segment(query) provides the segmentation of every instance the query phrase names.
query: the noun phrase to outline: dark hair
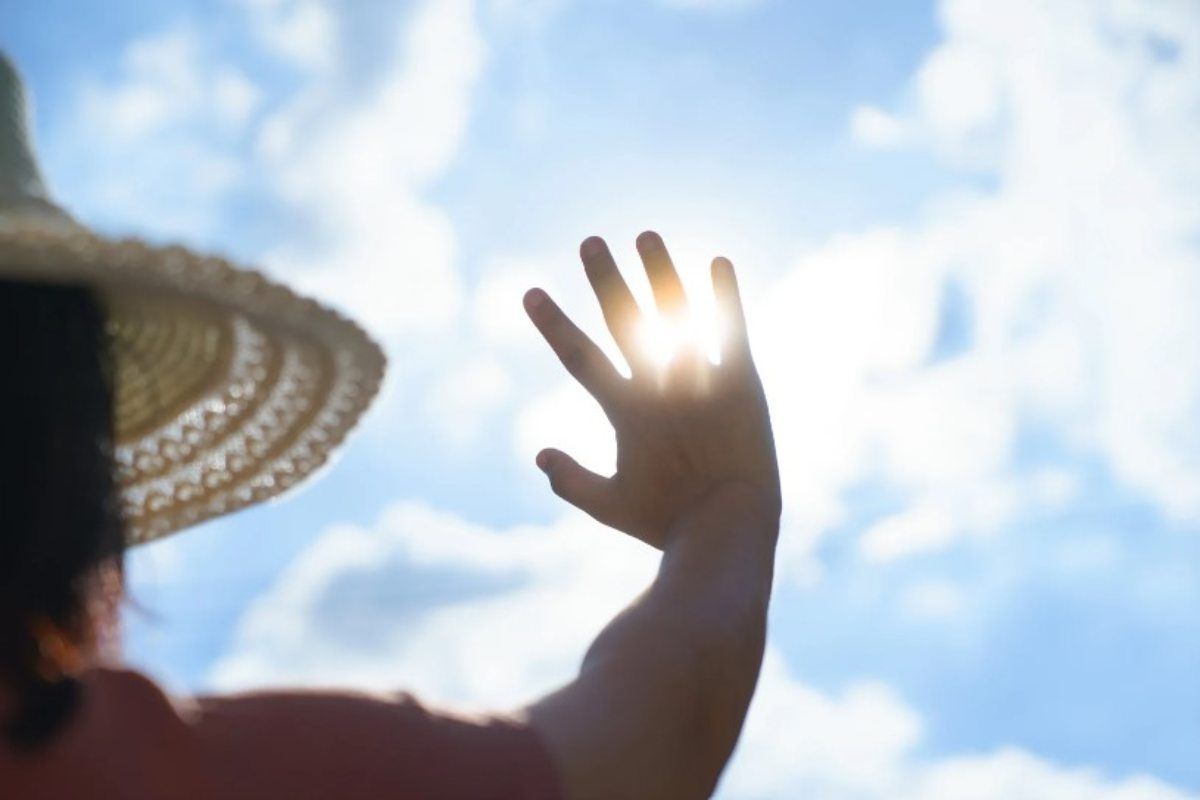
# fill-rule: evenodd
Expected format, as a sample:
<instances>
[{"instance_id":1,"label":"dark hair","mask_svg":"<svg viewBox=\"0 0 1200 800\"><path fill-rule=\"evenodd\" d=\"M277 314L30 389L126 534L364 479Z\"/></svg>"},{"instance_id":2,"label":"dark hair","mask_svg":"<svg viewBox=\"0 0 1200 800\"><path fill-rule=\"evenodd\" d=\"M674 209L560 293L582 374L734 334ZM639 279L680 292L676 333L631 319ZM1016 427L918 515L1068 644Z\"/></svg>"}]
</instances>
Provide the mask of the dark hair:
<instances>
[{"instance_id":1,"label":"dark hair","mask_svg":"<svg viewBox=\"0 0 1200 800\"><path fill-rule=\"evenodd\" d=\"M125 543L113 471L113 370L105 336L105 316L99 298L89 288L0 281L0 681L15 699L14 713L0 723L9 746L31 750L50 740L72 716L82 693L63 652L84 654L95 644L97 622L93 609L99 579L106 565L120 566Z\"/></svg>"}]
</instances>

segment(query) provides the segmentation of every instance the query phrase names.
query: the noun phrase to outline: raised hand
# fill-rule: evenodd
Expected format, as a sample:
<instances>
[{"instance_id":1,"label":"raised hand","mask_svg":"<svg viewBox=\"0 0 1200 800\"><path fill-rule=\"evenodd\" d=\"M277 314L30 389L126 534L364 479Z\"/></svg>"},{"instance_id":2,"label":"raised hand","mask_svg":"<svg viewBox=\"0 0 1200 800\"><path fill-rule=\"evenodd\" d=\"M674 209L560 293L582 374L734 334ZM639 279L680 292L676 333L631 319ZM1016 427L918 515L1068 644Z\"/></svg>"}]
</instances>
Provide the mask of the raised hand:
<instances>
[{"instance_id":1,"label":"raised hand","mask_svg":"<svg viewBox=\"0 0 1200 800\"><path fill-rule=\"evenodd\" d=\"M548 476L555 494L604 523L662 549L673 523L719 488L735 484L741 493L749 492L765 511L777 519L780 507L779 480L767 403L751 356L735 273L729 260L719 257L712 262L712 284L725 326L719 365L710 363L699 342L683 339L665 364L653 358L639 335L645 319L603 240L595 236L583 242L580 249L585 271L599 301L608 328L630 369L631 378L624 378L591 339L578 328L540 288L528 291L524 304L531 319L571 375L598 401L616 431L618 469L610 478L589 471L563 452L547 448L537 455L537 464ZM637 246L651 284L658 313L668 329L687 330L691 313L683 285L661 238L651 231L638 236Z\"/></svg>"}]
</instances>

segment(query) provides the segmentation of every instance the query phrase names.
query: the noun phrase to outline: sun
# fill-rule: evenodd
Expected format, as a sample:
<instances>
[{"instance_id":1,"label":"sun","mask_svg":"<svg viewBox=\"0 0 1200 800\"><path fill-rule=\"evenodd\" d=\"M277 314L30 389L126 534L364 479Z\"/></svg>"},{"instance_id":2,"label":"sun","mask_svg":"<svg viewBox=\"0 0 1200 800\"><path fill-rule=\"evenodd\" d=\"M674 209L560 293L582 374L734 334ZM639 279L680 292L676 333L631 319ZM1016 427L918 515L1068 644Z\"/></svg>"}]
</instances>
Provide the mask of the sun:
<instances>
[{"instance_id":1,"label":"sun","mask_svg":"<svg viewBox=\"0 0 1200 800\"><path fill-rule=\"evenodd\" d=\"M721 338L721 326L715 315L707 314L701 315L693 313L680 318L670 319L656 313L644 315L638 333L638 345L653 364L661 370L667 367L681 350L695 348L706 354L709 361L715 365L720 363Z\"/></svg>"}]
</instances>

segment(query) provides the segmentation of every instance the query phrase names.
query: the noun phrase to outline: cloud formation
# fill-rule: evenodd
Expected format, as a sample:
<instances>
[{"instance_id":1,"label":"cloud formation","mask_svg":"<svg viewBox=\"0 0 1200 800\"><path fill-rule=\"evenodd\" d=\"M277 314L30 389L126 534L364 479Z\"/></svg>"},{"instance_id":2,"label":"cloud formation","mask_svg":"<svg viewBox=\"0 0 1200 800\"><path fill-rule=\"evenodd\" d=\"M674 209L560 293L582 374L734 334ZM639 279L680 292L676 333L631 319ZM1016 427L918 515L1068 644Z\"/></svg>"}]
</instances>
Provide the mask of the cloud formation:
<instances>
[{"instance_id":1,"label":"cloud formation","mask_svg":"<svg viewBox=\"0 0 1200 800\"><path fill-rule=\"evenodd\" d=\"M1091 769L1073 769L1058 765L1020 748L1008 747L985 753L929 759L916 755L922 739L922 719L885 685L868 681L853 684L838 696L824 695L791 678L782 659L769 652L758 691L738 750L718 796L727 800L810 797L825 800L865 800L877 798L904 800L1005 800L1016 797L1033 800L1186 800L1187 794L1149 776L1135 776L1115 781Z\"/></svg>"},{"instance_id":2,"label":"cloud formation","mask_svg":"<svg viewBox=\"0 0 1200 800\"><path fill-rule=\"evenodd\" d=\"M322 0L238 0L255 42L296 72L293 90L269 92L229 63L196 21L137 39L124 50L116 79L85 82L72 131L87 131L87 146L57 146L54 152L76 154L54 171L72 175L71 198L88 218L105 225L210 246L241 190L271 197L278 215L290 219L289 242L260 254L265 265L299 287L353 314L391 347L405 334L444 330L460 311L462 293L454 225L444 211L425 197L429 188L452 164L466 133L473 96L486 57L474 0L423 0L401 18L388 20L396 28L385 62L369 86L353 86L344 71L341 18Z\"/></svg>"},{"instance_id":3,"label":"cloud formation","mask_svg":"<svg viewBox=\"0 0 1200 800\"><path fill-rule=\"evenodd\" d=\"M999 6L949 0L939 6L945 37L920 65L899 112L859 108L851 130L865 145L925 147L964 177L961 189L932 203L919 226L842 235L803 256L759 310L761 363L769 379L797 540L805 546L845 516L844 492L868 476L906 494L908 507L868 532L862 540L863 555L880 560L945 546L964 533L995 531L1019 514L1072 501L1072 477L1059 469L1032 476L1020 462L1022 446L1034 435L1063 460L1092 457L1176 521L1200 518L1200 307L1197 203L1200 175L1194 141L1200 138L1200 18L1187 4L1010 3Z\"/></svg>"},{"instance_id":4,"label":"cloud formation","mask_svg":"<svg viewBox=\"0 0 1200 800\"><path fill-rule=\"evenodd\" d=\"M590 636L652 577L656 561L647 547L570 515L551 526L527 526L496 532L412 500L391 505L371 528L341 526L326 533L280 576L275 588L255 602L244 618L233 649L212 672L217 688L233 688L272 683L338 682L383 689L404 683L434 701L481 707L524 702L536 692L566 681L573 673Z\"/></svg>"},{"instance_id":5,"label":"cloud formation","mask_svg":"<svg viewBox=\"0 0 1200 800\"><path fill-rule=\"evenodd\" d=\"M461 707L493 709L518 706L571 679L592 635L652 578L656 559L647 547L571 514L548 526L524 526L502 531L489 530L412 500L395 503L370 527L341 526L327 532L292 565L246 615L229 654L215 667L211 683L220 690L280 684L365 686L387 691L403 684L433 702ZM924 729L921 716L889 687L871 679L853 681L833 696L798 682L778 652L770 649L740 747L718 796L727 800L818 796L827 800L892 797L908 800L991 800L1019 796L1033 800L1183 800L1187 795L1145 775L1115 781L1093 770L1064 768L1017 747L931 760L918 755Z\"/></svg>"},{"instance_id":6,"label":"cloud formation","mask_svg":"<svg viewBox=\"0 0 1200 800\"><path fill-rule=\"evenodd\" d=\"M347 92L335 73L322 75L265 124L258 145L280 197L314 227L314 236L268 255L266 261L306 289L352 312L374 332L393 346L400 334L444 329L459 311L461 292L453 224L443 210L423 199L424 190L448 168L464 137L475 86L483 65L485 47L477 26L474 0L425 0L401 26L394 57L378 80L350 103L333 99Z\"/></svg>"},{"instance_id":7,"label":"cloud formation","mask_svg":"<svg viewBox=\"0 0 1200 800\"><path fill-rule=\"evenodd\" d=\"M186 238L203 241L213 237L222 220L220 205L240 184L244 169L237 151L263 100L259 87L238 67L219 61L194 26L182 24L132 42L122 54L113 83L89 77L82 85L70 142L51 139L49 166L52 176L68 176L69 195L60 199L85 219L106 229L124 229L136 218L140 230L159 238Z\"/></svg>"}]
</instances>

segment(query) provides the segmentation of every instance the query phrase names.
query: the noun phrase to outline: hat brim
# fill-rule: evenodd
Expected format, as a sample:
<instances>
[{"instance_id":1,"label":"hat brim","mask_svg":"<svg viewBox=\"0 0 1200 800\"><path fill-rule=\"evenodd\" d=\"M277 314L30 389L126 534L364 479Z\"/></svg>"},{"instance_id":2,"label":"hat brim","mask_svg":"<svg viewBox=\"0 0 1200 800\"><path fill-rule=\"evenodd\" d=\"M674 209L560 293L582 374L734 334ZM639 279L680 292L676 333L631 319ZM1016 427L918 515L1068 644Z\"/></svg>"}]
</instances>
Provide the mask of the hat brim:
<instances>
[{"instance_id":1,"label":"hat brim","mask_svg":"<svg viewBox=\"0 0 1200 800\"><path fill-rule=\"evenodd\" d=\"M250 269L241 268L220 257L200 255L180 246L157 247L135 239L109 240L70 223L0 227L0 278L89 285L96 289L108 312L107 331L115 362L114 409L117 481L130 544L146 543L190 526L278 496L299 485L325 465L377 395L387 364L381 348L352 320Z\"/></svg>"}]
</instances>

